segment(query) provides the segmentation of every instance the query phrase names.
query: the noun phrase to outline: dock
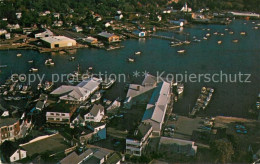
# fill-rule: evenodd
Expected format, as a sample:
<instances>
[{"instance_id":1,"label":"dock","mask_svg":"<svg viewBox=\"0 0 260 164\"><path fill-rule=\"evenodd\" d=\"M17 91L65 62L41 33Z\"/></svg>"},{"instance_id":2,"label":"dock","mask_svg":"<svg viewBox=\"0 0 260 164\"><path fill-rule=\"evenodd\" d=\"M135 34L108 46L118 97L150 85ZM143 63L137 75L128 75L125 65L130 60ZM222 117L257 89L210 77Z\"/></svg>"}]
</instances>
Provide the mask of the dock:
<instances>
[{"instance_id":1,"label":"dock","mask_svg":"<svg viewBox=\"0 0 260 164\"><path fill-rule=\"evenodd\" d=\"M174 41L179 42L183 42L181 40L177 39L174 37L165 36L161 35L151 34L148 36L152 37L166 40Z\"/></svg>"}]
</instances>

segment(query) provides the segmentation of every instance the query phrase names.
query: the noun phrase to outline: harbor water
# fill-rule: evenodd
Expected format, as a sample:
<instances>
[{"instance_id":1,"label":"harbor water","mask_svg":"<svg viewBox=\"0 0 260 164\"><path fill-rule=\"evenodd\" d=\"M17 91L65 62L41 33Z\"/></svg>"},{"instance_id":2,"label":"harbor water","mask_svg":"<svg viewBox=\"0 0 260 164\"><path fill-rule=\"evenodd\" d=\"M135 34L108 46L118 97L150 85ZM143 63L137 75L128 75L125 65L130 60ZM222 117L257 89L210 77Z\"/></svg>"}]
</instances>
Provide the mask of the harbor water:
<instances>
[{"instance_id":1,"label":"harbor water","mask_svg":"<svg viewBox=\"0 0 260 164\"><path fill-rule=\"evenodd\" d=\"M193 42L188 45L173 47L169 46L170 41L156 38L149 38L137 40L133 39L127 40L120 43L125 47L121 49L110 51L89 48L83 49L78 49L75 55L75 61L69 61L71 55L61 54L52 55L50 54L41 54L32 50L10 50L0 51L0 65L7 65L7 68L0 68L0 84L4 83L5 79L13 73L29 73L29 69L34 67L39 69L39 74L46 74L46 78L50 80L52 73L66 74L71 73L76 70L78 64L80 64L81 69L85 70L89 67L93 67L93 72L112 73L119 74L124 73L129 75L134 82L140 82L143 77L136 78L132 77L133 72L137 71L141 74L146 71L155 75L159 72L178 74L203 74L208 73L213 74L222 72L228 74L237 74L240 72L244 74L251 74L249 83L233 82L223 83L207 82L188 82L184 84L185 86L183 96L174 106L174 112L187 115L190 109L194 105L202 87L205 86L214 88L215 92L211 101L206 110L209 115L218 115L248 117L248 109L255 104L256 98L260 90L260 67L259 63L260 59L260 30L252 29L258 22L254 24L250 21L235 20L229 25L195 25L182 29L184 31L179 33L169 32L156 32L157 35L173 36L181 40L194 40L194 36L202 41L197 43ZM124 91L124 83L116 83L106 96L112 100L118 97L124 98L126 94ZM125 60L137 51L143 52L140 56L135 55L135 62L130 63ZM55 63L54 67L47 67L44 63L47 58L52 58ZM212 35L206 41L202 38L208 33ZM179 54L176 52L181 49L185 49L185 54ZM226 28L235 33L232 35L225 31ZM240 35L240 31L246 31L246 36ZM213 35L216 31L225 35ZM232 39L238 39L239 43L233 43ZM18 52L22 54L22 57L17 57ZM34 60L33 64L28 63L29 60ZM222 44L216 43L221 40Z\"/></svg>"}]
</instances>

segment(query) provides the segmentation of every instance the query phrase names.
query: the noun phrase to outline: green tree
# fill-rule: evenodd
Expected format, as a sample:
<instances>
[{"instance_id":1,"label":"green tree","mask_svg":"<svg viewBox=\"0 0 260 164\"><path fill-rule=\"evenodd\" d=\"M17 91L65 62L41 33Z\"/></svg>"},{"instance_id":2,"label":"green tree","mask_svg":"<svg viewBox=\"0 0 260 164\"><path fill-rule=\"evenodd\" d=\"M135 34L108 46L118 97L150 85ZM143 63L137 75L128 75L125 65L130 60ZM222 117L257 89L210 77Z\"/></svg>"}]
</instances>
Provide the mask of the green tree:
<instances>
[{"instance_id":1,"label":"green tree","mask_svg":"<svg viewBox=\"0 0 260 164\"><path fill-rule=\"evenodd\" d=\"M210 147L214 155L217 157L216 162L227 163L227 162L231 162L232 157L234 153L234 152L233 148L232 143L227 140L219 139L220 140L216 140L211 143Z\"/></svg>"}]
</instances>

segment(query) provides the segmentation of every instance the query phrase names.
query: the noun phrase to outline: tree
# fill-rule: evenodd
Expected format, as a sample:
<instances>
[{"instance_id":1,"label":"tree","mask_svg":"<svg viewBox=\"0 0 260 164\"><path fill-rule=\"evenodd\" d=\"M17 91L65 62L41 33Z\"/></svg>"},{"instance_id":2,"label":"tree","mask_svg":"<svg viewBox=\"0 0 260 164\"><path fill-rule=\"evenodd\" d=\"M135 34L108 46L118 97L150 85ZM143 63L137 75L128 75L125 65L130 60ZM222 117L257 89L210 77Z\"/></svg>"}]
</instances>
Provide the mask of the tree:
<instances>
[{"instance_id":1,"label":"tree","mask_svg":"<svg viewBox=\"0 0 260 164\"><path fill-rule=\"evenodd\" d=\"M210 147L213 153L217 157L216 162L223 162L221 163L231 162L232 157L234 153L234 152L233 148L232 143L227 140L219 139L221 140L216 140L211 143Z\"/></svg>"}]
</instances>

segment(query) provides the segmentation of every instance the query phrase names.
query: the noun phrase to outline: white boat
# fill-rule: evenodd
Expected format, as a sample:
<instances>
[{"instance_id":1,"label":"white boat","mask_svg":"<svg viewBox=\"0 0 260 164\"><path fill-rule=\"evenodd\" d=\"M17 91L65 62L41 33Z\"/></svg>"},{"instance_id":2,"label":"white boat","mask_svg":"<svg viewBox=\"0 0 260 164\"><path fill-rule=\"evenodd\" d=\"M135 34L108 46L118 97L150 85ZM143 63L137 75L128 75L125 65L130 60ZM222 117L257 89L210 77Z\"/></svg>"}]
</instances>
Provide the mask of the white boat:
<instances>
[{"instance_id":1,"label":"white boat","mask_svg":"<svg viewBox=\"0 0 260 164\"><path fill-rule=\"evenodd\" d=\"M224 33L219 34L222 36L224 36Z\"/></svg>"},{"instance_id":2,"label":"white boat","mask_svg":"<svg viewBox=\"0 0 260 164\"><path fill-rule=\"evenodd\" d=\"M201 40L197 39L192 40L195 42L201 42Z\"/></svg>"},{"instance_id":3,"label":"white boat","mask_svg":"<svg viewBox=\"0 0 260 164\"><path fill-rule=\"evenodd\" d=\"M115 82L115 80L110 78L105 80L102 82L102 89L109 89Z\"/></svg>"},{"instance_id":4,"label":"white boat","mask_svg":"<svg viewBox=\"0 0 260 164\"><path fill-rule=\"evenodd\" d=\"M45 91L51 89L53 85L53 82L46 81L43 87L43 88Z\"/></svg>"},{"instance_id":5,"label":"white boat","mask_svg":"<svg viewBox=\"0 0 260 164\"><path fill-rule=\"evenodd\" d=\"M242 31L241 33L240 31L240 35L246 35L246 32Z\"/></svg>"},{"instance_id":6,"label":"white boat","mask_svg":"<svg viewBox=\"0 0 260 164\"><path fill-rule=\"evenodd\" d=\"M38 69L36 68L32 68L28 71L33 72L38 72Z\"/></svg>"},{"instance_id":7,"label":"white boat","mask_svg":"<svg viewBox=\"0 0 260 164\"><path fill-rule=\"evenodd\" d=\"M259 28L260 27L255 26L255 27L252 28L257 30Z\"/></svg>"},{"instance_id":8,"label":"white boat","mask_svg":"<svg viewBox=\"0 0 260 164\"><path fill-rule=\"evenodd\" d=\"M100 92L96 92L91 98L91 103L93 103L101 99L102 96Z\"/></svg>"},{"instance_id":9,"label":"white boat","mask_svg":"<svg viewBox=\"0 0 260 164\"><path fill-rule=\"evenodd\" d=\"M133 58L128 58L128 61L131 62L135 62L135 59Z\"/></svg>"},{"instance_id":10,"label":"white boat","mask_svg":"<svg viewBox=\"0 0 260 164\"><path fill-rule=\"evenodd\" d=\"M17 53L17 57L21 57L23 55L19 53L18 55Z\"/></svg>"},{"instance_id":11,"label":"white boat","mask_svg":"<svg viewBox=\"0 0 260 164\"><path fill-rule=\"evenodd\" d=\"M180 53L184 53L186 51L184 50L179 50L176 52Z\"/></svg>"},{"instance_id":12,"label":"white boat","mask_svg":"<svg viewBox=\"0 0 260 164\"><path fill-rule=\"evenodd\" d=\"M228 28L226 28L225 31L228 31Z\"/></svg>"},{"instance_id":13,"label":"white boat","mask_svg":"<svg viewBox=\"0 0 260 164\"><path fill-rule=\"evenodd\" d=\"M142 52L139 51L135 52L135 55L140 55L141 53Z\"/></svg>"},{"instance_id":14,"label":"white boat","mask_svg":"<svg viewBox=\"0 0 260 164\"><path fill-rule=\"evenodd\" d=\"M48 59L45 61L45 65L50 66L54 66L55 63L54 63L52 59Z\"/></svg>"},{"instance_id":15,"label":"white boat","mask_svg":"<svg viewBox=\"0 0 260 164\"><path fill-rule=\"evenodd\" d=\"M43 86L40 82L37 86L37 90L40 90Z\"/></svg>"},{"instance_id":16,"label":"white boat","mask_svg":"<svg viewBox=\"0 0 260 164\"><path fill-rule=\"evenodd\" d=\"M0 65L0 68L6 68L8 66L6 65Z\"/></svg>"},{"instance_id":17,"label":"white boat","mask_svg":"<svg viewBox=\"0 0 260 164\"><path fill-rule=\"evenodd\" d=\"M239 40L235 39L231 41L234 43L238 43L238 41Z\"/></svg>"},{"instance_id":18,"label":"white boat","mask_svg":"<svg viewBox=\"0 0 260 164\"><path fill-rule=\"evenodd\" d=\"M75 57L70 57L69 61L74 61L75 59Z\"/></svg>"},{"instance_id":19,"label":"white boat","mask_svg":"<svg viewBox=\"0 0 260 164\"><path fill-rule=\"evenodd\" d=\"M33 60L29 60L28 63L30 63L30 64L34 62Z\"/></svg>"},{"instance_id":20,"label":"white boat","mask_svg":"<svg viewBox=\"0 0 260 164\"><path fill-rule=\"evenodd\" d=\"M232 31L230 31L229 34L234 34L234 32Z\"/></svg>"},{"instance_id":21,"label":"white boat","mask_svg":"<svg viewBox=\"0 0 260 164\"><path fill-rule=\"evenodd\" d=\"M218 35L218 32L215 32L212 34L217 35Z\"/></svg>"},{"instance_id":22,"label":"white boat","mask_svg":"<svg viewBox=\"0 0 260 164\"><path fill-rule=\"evenodd\" d=\"M88 70L93 70L93 67L89 67Z\"/></svg>"},{"instance_id":23,"label":"white boat","mask_svg":"<svg viewBox=\"0 0 260 164\"><path fill-rule=\"evenodd\" d=\"M207 37L203 37L204 41L205 40L209 39Z\"/></svg>"},{"instance_id":24,"label":"white boat","mask_svg":"<svg viewBox=\"0 0 260 164\"><path fill-rule=\"evenodd\" d=\"M210 33L207 33L206 36L209 37L210 35Z\"/></svg>"},{"instance_id":25,"label":"white boat","mask_svg":"<svg viewBox=\"0 0 260 164\"><path fill-rule=\"evenodd\" d=\"M191 42L187 40L186 40L182 43L186 44L190 44Z\"/></svg>"},{"instance_id":26,"label":"white boat","mask_svg":"<svg viewBox=\"0 0 260 164\"><path fill-rule=\"evenodd\" d=\"M222 44L222 41L219 41L216 43L221 44Z\"/></svg>"},{"instance_id":27,"label":"white boat","mask_svg":"<svg viewBox=\"0 0 260 164\"><path fill-rule=\"evenodd\" d=\"M178 84L177 87L177 91L178 95L182 94L184 90L184 85L182 84Z\"/></svg>"}]
</instances>

